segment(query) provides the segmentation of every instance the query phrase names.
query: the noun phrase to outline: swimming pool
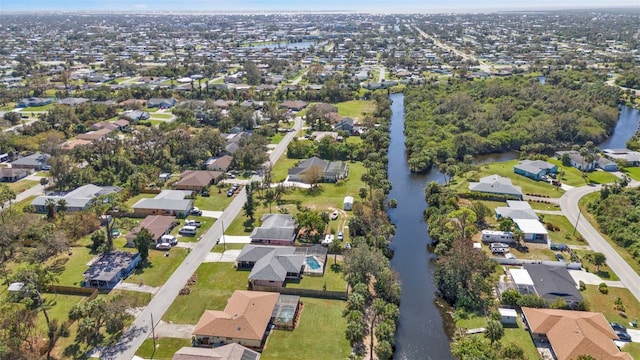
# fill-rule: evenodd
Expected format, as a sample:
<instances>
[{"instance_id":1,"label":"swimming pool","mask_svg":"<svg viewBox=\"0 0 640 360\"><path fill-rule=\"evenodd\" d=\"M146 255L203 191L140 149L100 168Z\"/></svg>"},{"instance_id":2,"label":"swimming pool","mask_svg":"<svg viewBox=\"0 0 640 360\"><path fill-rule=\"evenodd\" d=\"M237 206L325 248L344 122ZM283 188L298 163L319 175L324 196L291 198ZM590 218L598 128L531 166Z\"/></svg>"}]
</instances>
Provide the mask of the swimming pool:
<instances>
[{"instance_id":1,"label":"swimming pool","mask_svg":"<svg viewBox=\"0 0 640 360\"><path fill-rule=\"evenodd\" d=\"M317 270L321 268L322 266L314 256L306 256L305 259L305 261L309 268L313 270Z\"/></svg>"}]
</instances>

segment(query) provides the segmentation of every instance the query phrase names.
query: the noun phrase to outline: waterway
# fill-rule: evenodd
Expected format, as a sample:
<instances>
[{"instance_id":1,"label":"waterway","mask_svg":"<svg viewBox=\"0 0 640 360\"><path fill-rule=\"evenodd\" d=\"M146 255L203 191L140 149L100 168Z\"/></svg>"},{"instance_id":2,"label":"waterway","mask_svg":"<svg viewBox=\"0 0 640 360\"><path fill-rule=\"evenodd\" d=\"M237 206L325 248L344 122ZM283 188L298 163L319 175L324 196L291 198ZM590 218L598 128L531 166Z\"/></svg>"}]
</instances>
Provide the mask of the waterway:
<instances>
[{"instance_id":1,"label":"waterway","mask_svg":"<svg viewBox=\"0 0 640 360\"><path fill-rule=\"evenodd\" d=\"M431 261L436 257L427 250L431 240L427 233L423 213L427 206L424 199L424 189L429 182L434 181L442 183L444 178L436 168L425 174L414 174L409 171L405 149L404 120L404 94L392 94L390 138L388 174L393 186L389 197L397 200L398 208L389 210L390 219L396 226L396 233L391 246L395 253L390 265L398 273L402 286L402 294L396 340L396 350L394 358L398 360L430 359L439 360L447 360L452 358L446 333L453 324L443 320L435 295L436 289L433 279L434 268ZM635 132L640 121L640 111L628 107L622 107L618 123L611 137L601 144L599 148L624 148L626 142ZM511 160L518 158L518 153L513 151L497 154L477 156L475 162L479 164Z\"/></svg>"},{"instance_id":2,"label":"waterway","mask_svg":"<svg viewBox=\"0 0 640 360\"><path fill-rule=\"evenodd\" d=\"M635 133L637 131L640 120L640 110L627 106L622 106L617 124L611 136L605 141L598 145L600 149L617 149L626 148L626 143Z\"/></svg>"},{"instance_id":3,"label":"waterway","mask_svg":"<svg viewBox=\"0 0 640 360\"><path fill-rule=\"evenodd\" d=\"M433 279L433 266L430 261L435 257L426 250L431 241L426 231L426 225L423 219L423 212L427 206L424 199L424 188L429 181L442 181L442 177L436 170L426 174L411 174L406 160L404 126L404 94L391 94L392 106L392 116L390 132L389 163L388 170L389 178L393 185L389 197L398 200L398 208L389 210L389 215L396 228L396 233L391 246L395 252L391 264L393 269L398 273L402 286L402 296L396 338L395 359L409 360L420 359L446 360L451 358L448 338L445 333L444 322L435 301L436 288Z\"/></svg>"}]
</instances>

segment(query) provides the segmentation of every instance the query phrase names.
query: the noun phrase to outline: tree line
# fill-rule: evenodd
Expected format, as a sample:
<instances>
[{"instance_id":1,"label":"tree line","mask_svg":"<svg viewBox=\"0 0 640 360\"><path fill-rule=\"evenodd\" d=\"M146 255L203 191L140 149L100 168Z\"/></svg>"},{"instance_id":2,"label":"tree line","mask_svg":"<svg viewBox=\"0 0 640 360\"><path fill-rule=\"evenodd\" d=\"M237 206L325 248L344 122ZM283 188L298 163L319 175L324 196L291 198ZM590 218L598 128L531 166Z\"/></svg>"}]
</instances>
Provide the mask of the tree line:
<instances>
[{"instance_id":1,"label":"tree line","mask_svg":"<svg viewBox=\"0 0 640 360\"><path fill-rule=\"evenodd\" d=\"M561 148L571 144L592 141L597 143L607 138L615 126L619 113L617 107L620 96L620 89L603 84L607 76L589 70L581 71L553 72L549 74L544 85L535 78L520 76L469 81L450 79L424 86L407 88L405 92L405 107L406 111L405 132L407 136L406 146L409 153L409 164L412 171L420 172L429 170L433 164L445 162L449 158L462 160L464 156L508 151L535 144L544 144L551 149Z\"/></svg>"}]
</instances>

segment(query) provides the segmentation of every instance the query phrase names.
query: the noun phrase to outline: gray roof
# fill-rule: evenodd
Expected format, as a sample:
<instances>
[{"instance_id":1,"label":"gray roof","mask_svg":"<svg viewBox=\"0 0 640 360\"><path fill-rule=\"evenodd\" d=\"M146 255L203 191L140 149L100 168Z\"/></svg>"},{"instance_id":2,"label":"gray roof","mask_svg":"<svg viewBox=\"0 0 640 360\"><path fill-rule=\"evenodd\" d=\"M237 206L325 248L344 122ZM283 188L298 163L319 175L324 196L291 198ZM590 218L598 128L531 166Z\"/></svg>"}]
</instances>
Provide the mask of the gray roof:
<instances>
[{"instance_id":1,"label":"gray roof","mask_svg":"<svg viewBox=\"0 0 640 360\"><path fill-rule=\"evenodd\" d=\"M537 215L533 209L522 209L507 207L497 207L495 211L497 215L504 218L519 219L538 219Z\"/></svg>"},{"instance_id":2,"label":"gray roof","mask_svg":"<svg viewBox=\"0 0 640 360\"><path fill-rule=\"evenodd\" d=\"M254 228L254 229L250 236L251 239L285 240L291 240L294 235L296 227L296 223L292 216L288 214L265 214L262 218L262 226Z\"/></svg>"},{"instance_id":3,"label":"gray roof","mask_svg":"<svg viewBox=\"0 0 640 360\"><path fill-rule=\"evenodd\" d=\"M160 199L156 198L152 199L146 198L138 201L131 207L134 209L159 209L166 210L183 211L187 211L192 205L192 200L184 199L186 200L180 200L161 198Z\"/></svg>"},{"instance_id":4,"label":"gray roof","mask_svg":"<svg viewBox=\"0 0 640 360\"><path fill-rule=\"evenodd\" d=\"M480 182L469 182L469 190L473 191L489 193L515 195L521 197L522 193L521 187L512 185L511 180L508 178L502 177L498 175L492 175L480 179Z\"/></svg>"},{"instance_id":5,"label":"gray roof","mask_svg":"<svg viewBox=\"0 0 640 360\"><path fill-rule=\"evenodd\" d=\"M540 160L523 160L513 167L533 174L537 174L544 170L552 169L556 165Z\"/></svg>"},{"instance_id":6,"label":"gray roof","mask_svg":"<svg viewBox=\"0 0 640 360\"><path fill-rule=\"evenodd\" d=\"M26 166L42 166L40 165L45 164L50 156L49 154L38 153L34 153L34 154L20 158L10 163L13 165Z\"/></svg>"},{"instance_id":7,"label":"gray roof","mask_svg":"<svg viewBox=\"0 0 640 360\"><path fill-rule=\"evenodd\" d=\"M60 104L68 105L73 106L81 104L89 101L89 99L87 98L82 98L70 97L68 98L64 98L59 101Z\"/></svg>"},{"instance_id":8,"label":"gray roof","mask_svg":"<svg viewBox=\"0 0 640 360\"><path fill-rule=\"evenodd\" d=\"M134 253L121 251L113 251L102 255L91 265L89 269L84 272L84 276L86 280L112 281L116 275L124 269L128 268L131 264L139 255L138 253Z\"/></svg>"},{"instance_id":9,"label":"gray roof","mask_svg":"<svg viewBox=\"0 0 640 360\"><path fill-rule=\"evenodd\" d=\"M575 282L567 270L564 266L552 266L541 264L525 264L522 266L526 269L534 283L535 289L539 296L550 302L560 297L564 298L568 302L581 302L583 298L578 289Z\"/></svg>"},{"instance_id":10,"label":"gray roof","mask_svg":"<svg viewBox=\"0 0 640 360\"><path fill-rule=\"evenodd\" d=\"M294 254L296 247L288 246L272 246L258 245L248 244L243 247L241 252L236 259L236 261L241 262L255 262L257 261L266 255L274 251L279 255L287 255Z\"/></svg>"},{"instance_id":11,"label":"gray roof","mask_svg":"<svg viewBox=\"0 0 640 360\"><path fill-rule=\"evenodd\" d=\"M309 168L314 167L319 167L322 171L322 176L330 178L331 177L336 177L345 171L346 163L339 161L334 161L330 162L326 161L314 156L306 160L300 162L293 168L288 171L288 175L300 175L305 173Z\"/></svg>"},{"instance_id":12,"label":"gray roof","mask_svg":"<svg viewBox=\"0 0 640 360\"><path fill-rule=\"evenodd\" d=\"M114 186L105 186L103 187L91 184L87 184L77 188L74 190L65 194L49 196L40 196L32 201L31 205L36 206L45 206L48 199L52 199L56 202L62 199L65 199L67 208L85 208L94 198L108 194L120 192L123 188Z\"/></svg>"},{"instance_id":13,"label":"gray roof","mask_svg":"<svg viewBox=\"0 0 640 360\"><path fill-rule=\"evenodd\" d=\"M186 197L191 195L193 191L185 190L163 190L154 198L157 199L178 200L182 200Z\"/></svg>"},{"instance_id":14,"label":"gray roof","mask_svg":"<svg viewBox=\"0 0 640 360\"><path fill-rule=\"evenodd\" d=\"M295 255L291 254L283 255L278 255L276 250L273 250L264 256L256 262L249 276L249 280L281 281L285 280L287 273L299 273L304 263L305 257L304 255Z\"/></svg>"}]
</instances>

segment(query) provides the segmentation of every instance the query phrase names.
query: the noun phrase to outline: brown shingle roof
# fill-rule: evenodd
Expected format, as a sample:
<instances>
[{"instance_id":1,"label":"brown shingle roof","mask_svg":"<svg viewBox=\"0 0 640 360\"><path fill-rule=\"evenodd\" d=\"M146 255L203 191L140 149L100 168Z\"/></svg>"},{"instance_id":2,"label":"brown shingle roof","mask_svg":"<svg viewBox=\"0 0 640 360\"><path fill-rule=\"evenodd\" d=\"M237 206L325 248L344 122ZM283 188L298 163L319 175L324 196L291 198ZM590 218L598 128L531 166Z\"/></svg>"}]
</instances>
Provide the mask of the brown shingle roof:
<instances>
[{"instance_id":1,"label":"brown shingle roof","mask_svg":"<svg viewBox=\"0 0 640 360\"><path fill-rule=\"evenodd\" d=\"M566 360L575 359L580 355L587 354L597 359L606 360L632 360L631 356L627 353L620 351L613 341L619 339L607 321L601 313L577 311L550 309L538 309L522 307L522 310L532 333L546 335L558 360Z\"/></svg>"},{"instance_id":2,"label":"brown shingle roof","mask_svg":"<svg viewBox=\"0 0 640 360\"><path fill-rule=\"evenodd\" d=\"M108 124L103 128L92 132L90 132L77 135L77 139L94 141L92 140L98 140L102 138L114 130L107 128Z\"/></svg>"},{"instance_id":3,"label":"brown shingle roof","mask_svg":"<svg viewBox=\"0 0 640 360\"><path fill-rule=\"evenodd\" d=\"M173 185L177 187L184 186L192 186L203 187L207 186L220 175L222 174L221 172L213 171L189 170L185 170L181 175L181 179Z\"/></svg>"},{"instance_id":4,"label":"brown shingle roof","mask_svg":"<svg viewBox=\"0 0 640 360\"><path fill-rule=\"evenodd\" d=\"M194 335L208 336L227 337L238 339L242 339L261 340L272 316L272 312L279 298L279 293L236 290L229 300L227 305L223 311L218 311L206 310L201 317L193 332Z\"/></svg>"},{"instance_id":5,"label":"brown shingle roof","mask_svg":"<svg viewBox=\"0 0 640 360\"><path fill-rule=\"evenodd\" d=\"M124 237L128 240L132 240L135 238L139 231L145 228L151 233L154 241L157 241L170 227L175 219L175 216L149 215L137 226L128 234Z\"/></svg>"}]
</instances>

